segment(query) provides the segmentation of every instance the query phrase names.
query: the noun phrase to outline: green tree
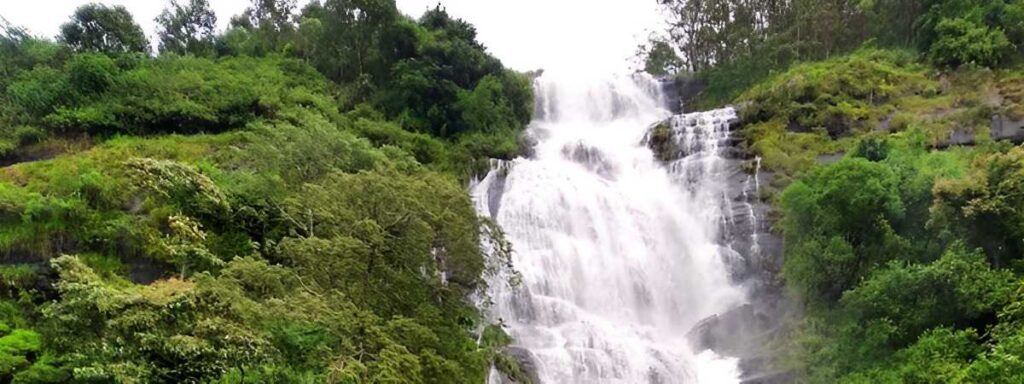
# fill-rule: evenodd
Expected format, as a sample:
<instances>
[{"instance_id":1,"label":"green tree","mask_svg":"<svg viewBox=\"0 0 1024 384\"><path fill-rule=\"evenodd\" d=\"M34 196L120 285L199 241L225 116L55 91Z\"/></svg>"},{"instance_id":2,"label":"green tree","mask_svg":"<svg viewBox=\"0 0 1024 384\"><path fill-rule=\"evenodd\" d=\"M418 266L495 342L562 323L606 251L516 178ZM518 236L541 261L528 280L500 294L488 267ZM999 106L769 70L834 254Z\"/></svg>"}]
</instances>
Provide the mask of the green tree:
<instances>
[{"instance_id":1,"label":"green tree","mask_svg":"<svg viewBox=\"0 0 1024 384\"><path fill-rule=\"evenodd\" d=\"M296 26L294 18L297 6L296 0L252 0L251 5L243 13L232 18L231 23L232 28L240 31L233 35L238 38L242 38L240 30L253 35L256 41L252 50L247 53L260 55L284 49L286 44L292 39L296 30ZM231 38L233 34L229 31L225 37Z\"/></svg>"},{"instance_id":2,"label":"green tree","mask_svg":"<svg viewBox=\"0 0 1024 384\"><path fill-rule=\"evenodd\" d=\"M333 80L341 82L356 82L356 86L363 88L363 98L369 92L367 88L380 83L390 75L389 70L395 59L394 55L408 56L414 53L415 41L398 41L392 35L394 29L400 28L398 12L393 1L381 0L327 0L322 4L315 2L306 7L302 13L305 20L317 20L318 29L312 30L308 23L304 32L314 47L308 53L319 70ZM395 51L389 50L393 47L399 48Z\"/></svg>"},{"instance_id":3,"label":"green tree","mask_svg":"<svg viewBox=\"0 0 1024 384\"><path fill-rule=\"evenodd\" d=\"M928 52L928 56L931 61L942 66L954 67L964 64L974 64L982 66L995 67L1002 63L1013 49L1013 45L1006 37L1002 30L992 28L963 18L941 20L935 27L936 40L931 45Z\"/></svg>"},{"instance_id":4,"label":"green tree","mask_svg":"<svg viewBox=\"0 0 1024 384\"><path fill-rule=\"evenodd\" d=\"M217 19L207 0L188 0L185 4L179 3L179 0L172 0L169 5L155 20L158 24L159 52L172 52L180 54L188 53L199 56L205 56L213 53L216 23Z\"/></svg>"},{"instance_id":5,"label":"green tree","mask_svg":"<svg viewBox=\"0 0 1024 384\"><path fill-rule=\"evenodd\" d=\"M145 53L149 51L149 43L140 27L136 24L128 10L122 6L109 6L98 4L89 4L79 7L71 17L71 20L60 27L60 40L76 51L96 51L106 53L117 53L140 52Z\"/></svg>"},{"instance_id":6,"label":"green tree","mask_svg":"<svg viewBox=\"0 0 1024 384\"><path fill-rule=\"evenodd\" d=\"M639 53L642 57L643 71L655 76L665 76L674 74L683 68L684 64L675 52L673 47L667 41L659 39L652 38L648 44L639 47Z\"/></svg>"},{"instance_id":7,"label":"green tree","mask_svg":"<svg viewBox=\"0 0 1024 384\"><path fill-rule=\"evenodd\" d=\"M798 240L817 233L841 234L856 248L875 242L885 231L885 224L902 218L904 208L899 191L899 179L887 166L859 158L846 158L834 164L821 168L801 181L792 184L781 196L781 204L786 215L782 222L787 239Z\"/></svg>"},{"instance_id":8,"label":"green tree","mask_svg":"<svg viewBox=\"0 0 1024 384\"><path fill-rule=\"evenodd\" d=\"M893 347L898 348L908 345L927 330L934 327L945 326L962 328L978 324L995 315L1009 300L1015 287L1014 277L1009 271L992 269L986 262L982 254L965 250L962 246L954 246L935 262L921 265L906 265L894 262L870 276L855 288L845 293L842 298L843 307L855 324L884 319L894 325L895 332L889 337Z\"/></svg>"},{"instance_id":9,"label":"green tree","mask_svg":"<svg viewBox=\"0 0 1024 384\"><path fill-rule=\"evenodd\" d=\"M1024 216L1020 209L1024 204L1024 148L1015 147L1003 153L995 153L980 157L973 162L969 176L955 179L944 179L937 182L933 190L935 196L931 209L930 225L937 229L947 229L968 240L971 245L983 248L995 266L1007 266L1012 260L1021 260L1024 250L1020 240L1024 238Z\"/></svg>"}]
</instances>

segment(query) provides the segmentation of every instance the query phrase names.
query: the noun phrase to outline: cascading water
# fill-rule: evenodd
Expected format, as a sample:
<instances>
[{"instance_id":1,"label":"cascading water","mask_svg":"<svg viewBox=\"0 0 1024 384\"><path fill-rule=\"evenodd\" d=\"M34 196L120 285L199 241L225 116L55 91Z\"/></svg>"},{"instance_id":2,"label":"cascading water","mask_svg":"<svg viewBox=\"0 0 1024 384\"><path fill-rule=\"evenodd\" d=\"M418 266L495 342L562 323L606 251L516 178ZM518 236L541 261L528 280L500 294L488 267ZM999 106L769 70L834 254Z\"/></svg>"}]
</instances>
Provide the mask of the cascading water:
<instances>
[{"instance_id":1,"label":"cascading water","mask_svg":"<svg viewBox=\"0 0 1024 384\"><path fill-rule=\"evenodd\" d=\"M507 283L510 271L499 272L490 280L489 296L493 302L488 310L491 320L503 324L515 340L515 346L530 356L542 383L719 383L738 382L737 360L720 358L709 351L692 351L685 334L702 319L741 304L744 294L730 282L726 258L735 253L722 245L722 219L728 216L725 167L720 148L728 133L728 120L736 117L731 108L669 118L683 157L668 164L659 162L644 142L649 126L670 117L658 84L651 79L637 76L598 81L570 81L545 75L536 80L537 117L528 130L537 143L531 157L500 163L472 188L479 213L493 217L504 230L513 247L512 262L522 281L517 287Z\"/></svg>"}]
</instances>

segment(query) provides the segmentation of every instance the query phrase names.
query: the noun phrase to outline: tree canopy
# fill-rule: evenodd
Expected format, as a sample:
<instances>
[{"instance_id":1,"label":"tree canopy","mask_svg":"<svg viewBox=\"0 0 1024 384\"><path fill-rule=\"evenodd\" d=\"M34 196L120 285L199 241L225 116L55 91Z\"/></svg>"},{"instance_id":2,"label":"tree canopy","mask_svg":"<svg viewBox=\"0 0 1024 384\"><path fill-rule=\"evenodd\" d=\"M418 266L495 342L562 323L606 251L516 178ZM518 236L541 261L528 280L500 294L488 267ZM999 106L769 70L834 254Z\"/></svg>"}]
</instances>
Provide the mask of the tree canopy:
<instances>
[{"instance_id":1,"label":"tree canopy","mask_svg":"<svg viewBox=\"0 0 1024 384\"><path fill-rule=\"evenodd\" d=\"M134 20L130 12L122 6L109 6L93 3L78 8L72 16L71 20L60 27L60 40L74 51L83 52L91 51L109 53L149 52L149 43L143 31Z\"/></svg>"},{"instance_id":2,"label":"tree canopy","mask_svg":"<svg viewBox=\"0 0 1024 384\"><path fill-rule=\"evenodd\" d=\"M172 52L180 54L187 53L200 56L213 54L215 33L217 19L207 0L190 0L183 4L176 0L172 0L170 4L155 20L159 26L158 35L160 52Z\"/></svg>"}]
</instances>

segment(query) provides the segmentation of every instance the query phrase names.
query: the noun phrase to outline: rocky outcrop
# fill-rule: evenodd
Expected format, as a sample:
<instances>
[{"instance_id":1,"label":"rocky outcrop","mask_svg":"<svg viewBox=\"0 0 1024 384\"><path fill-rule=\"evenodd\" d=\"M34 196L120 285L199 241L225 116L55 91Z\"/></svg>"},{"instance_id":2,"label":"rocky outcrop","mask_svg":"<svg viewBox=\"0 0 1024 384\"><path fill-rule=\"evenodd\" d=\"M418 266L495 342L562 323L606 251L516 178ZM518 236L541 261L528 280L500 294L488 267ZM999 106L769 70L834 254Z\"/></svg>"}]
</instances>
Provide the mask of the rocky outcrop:
<instances>
[{"instance_id":1,"label":"rocky outcrop","mask_svg":"<svg viewBox=\"0 0 1024 384\"><path fill-rule=\"evenodd\" d=\"M536 359L530 351L523 348L513 346L509 346L501 350L499 355L496 360L495 369L492 375L497 377L490 383L507 384L540 384Z\"/></svg>"},{"instance_id":2,"label":"rocky outcrop","mask_svg":"<svg viewBox=\"0 0 1024 384\"><path fill-rule=\"evenodd\" d=\"M596 148L588 145L582 142L578 142L574 144L568 144L562 148L562 154L568 159L580 164L593 172L605 177L610 177L616 170L607 160L602 152Z\"/></svg>"},{"instance_id":3,"label":"rocky outcrop","mask_svg":"<svg viewBox=\"0 0 1024 384\"><path fill-rule=\"evenodd\" d=\"M1024 120L1014 120L1006 116L1000 115L993 115L990 126L990 137L994 140L1008 140L1017 143L1024 142Z\"/></svg>"},{"instance_id":4,"label":"rocky outcrop","mask_svg":"<svg viewBox=\"0 0 1024 384\"><path fill-rule=\"evenodd\" d=\"M681 124L685 126L694 126L700 123L697 117L691 117L687 115L680 115L672 118L655 123L649 127L641 142L653 151L656 159L664 163L668 163L692 154L691 152L702 150L704 148L689 148L685 145L686 139L680 131L672 127L673 119L677 119L676 124ZM719 145L720 155L728 159L752 159L751 154L742 147L743 138L730 133ZM740 122L739 118L733 117L725 122L731 130L739 126Z\"/></svg>"}]
</instances>

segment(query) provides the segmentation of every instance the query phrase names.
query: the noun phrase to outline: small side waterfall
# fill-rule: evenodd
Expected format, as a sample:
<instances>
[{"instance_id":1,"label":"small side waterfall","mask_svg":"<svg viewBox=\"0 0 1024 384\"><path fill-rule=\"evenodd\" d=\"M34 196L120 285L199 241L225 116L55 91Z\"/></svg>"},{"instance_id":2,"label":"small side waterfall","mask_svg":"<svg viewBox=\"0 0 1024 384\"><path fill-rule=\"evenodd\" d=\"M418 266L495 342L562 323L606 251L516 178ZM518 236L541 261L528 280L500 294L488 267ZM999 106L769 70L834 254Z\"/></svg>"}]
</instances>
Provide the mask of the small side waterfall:
<instances>
[{"instance_id":1,"label":"small side waterfall","mask_svg":"<svg viewBox=\"0 0 1024 384\"><path fill-rule=\"evenodd\" d=\"M740 381L737 360L693 349L686 334L702 320L740 306L747 296L731 279L730 262L738 253L731 244L734 212L739 206L730 181L738 176L728 160L729 125L737 115L729 108L671 117L656 81L639 76L597 80L574 80L546 75L536 80L537 117L528 130L537 143L532 156L500 163L472 188L479 213L494 218L503 229L514 250L512 261L522 283L515 287L508 285L509 271L497 274L490 282L490 320L505 325L524 357L530 359L543 383L724 383ZM651 124L667 121L677 157L671 160L661 159L648 147Z\"/></svg>"}]
</instances>

